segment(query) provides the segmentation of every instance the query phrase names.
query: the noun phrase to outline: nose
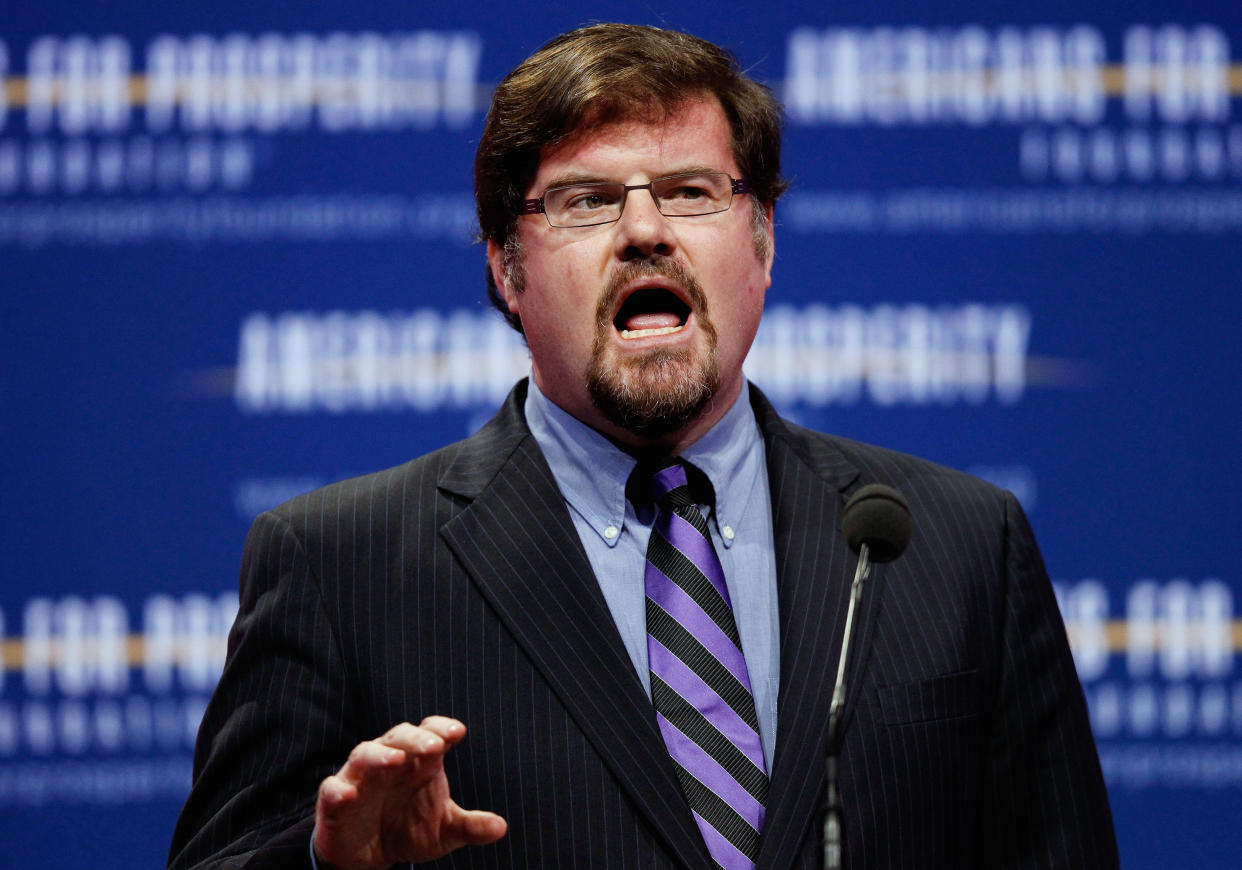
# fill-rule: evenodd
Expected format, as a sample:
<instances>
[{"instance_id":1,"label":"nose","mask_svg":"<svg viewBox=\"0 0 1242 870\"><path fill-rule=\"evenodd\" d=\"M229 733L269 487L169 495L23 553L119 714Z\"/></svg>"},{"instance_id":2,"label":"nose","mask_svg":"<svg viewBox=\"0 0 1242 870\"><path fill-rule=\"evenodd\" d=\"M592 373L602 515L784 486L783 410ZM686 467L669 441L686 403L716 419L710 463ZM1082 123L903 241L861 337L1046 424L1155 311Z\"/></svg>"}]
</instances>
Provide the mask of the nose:
<instances>
[{"instance_id":1,"label":"nose","mask_svg":"<svg viewBox=\"0 0 1242 870\"><path fill-rule=\"evenodd\" d=\"M669 256L675 251L676 243L672 221L659 211L649 188L628 191L622 215L616 223L615 242L616 255L623 261L649 258L655 255Z\"/></svg>"}]
</instances>

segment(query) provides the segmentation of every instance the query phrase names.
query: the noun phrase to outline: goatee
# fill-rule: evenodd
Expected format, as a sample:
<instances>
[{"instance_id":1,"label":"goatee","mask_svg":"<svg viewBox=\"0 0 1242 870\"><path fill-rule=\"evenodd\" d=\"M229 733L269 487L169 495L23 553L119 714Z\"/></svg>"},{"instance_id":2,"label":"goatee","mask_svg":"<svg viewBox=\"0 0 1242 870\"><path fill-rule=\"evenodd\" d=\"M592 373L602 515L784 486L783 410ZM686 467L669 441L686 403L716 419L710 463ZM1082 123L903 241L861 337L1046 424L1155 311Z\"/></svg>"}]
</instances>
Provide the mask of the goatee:
<instances>
[{"instance_id":1,"label":"goatee","mask_svg":"<svg viewBox=\"0 0 1242 870\"><path fill-rule=\"evenodd\" d=\"M587 371L589 393L595 406L611 423L644 439L657 440L678 431L697 418L713 399L719 386L719 374L715 358L717 333L708 315L706 297L696 278L677 261L667 257L660 256L628 262L611 277L596 308L596 334ZM613 346L615 326L613 320L617 298L624 287L637 280L652 277L665 278L682 290L698 329L705 337L706 348L658 349L620 359L610 358L609 349Z\"/></svg>"}]
</instances>

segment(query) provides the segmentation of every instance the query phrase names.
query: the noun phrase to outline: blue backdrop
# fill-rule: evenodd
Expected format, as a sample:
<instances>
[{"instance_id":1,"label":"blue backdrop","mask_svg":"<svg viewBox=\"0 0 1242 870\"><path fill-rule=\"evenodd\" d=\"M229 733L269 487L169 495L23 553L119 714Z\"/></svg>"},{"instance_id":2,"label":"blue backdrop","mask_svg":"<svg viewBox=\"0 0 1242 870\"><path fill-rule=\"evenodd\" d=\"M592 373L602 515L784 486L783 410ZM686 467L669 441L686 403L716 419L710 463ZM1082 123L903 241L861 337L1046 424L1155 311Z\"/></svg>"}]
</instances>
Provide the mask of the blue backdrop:
<instances>
[{"instance_id":1,"label":"blue backdrop","mask_svg":"<svg viewBox=\"0 0 1242 870\"><path fill-rule=\"evenodd\" d=\"M616 19L684 28L729 46L788 106L786 168L793 187L777 209L777 263L764 326L746 369L787 414L811 426L896 447L975 472L1015 491L1031 516L1060 596L1092 714L1127 868L1234 867L1242 850L1242 705L1239 450L1242 301L1242 7L1230 2L1038 2L1026 6L847 0L832 4L467 2L434 6L326 3L92 4L52 0L6 12L0 27L0 390L4 582L0 592L0 867L159 867L189 779L193 734L221 663L242 540L256 512L330 480L395 464L471 432L528 366L523 347L483 302L483 250L472 242L471 158L492 86L550 36L590 20Z\"/></svg>"}]
</instances>

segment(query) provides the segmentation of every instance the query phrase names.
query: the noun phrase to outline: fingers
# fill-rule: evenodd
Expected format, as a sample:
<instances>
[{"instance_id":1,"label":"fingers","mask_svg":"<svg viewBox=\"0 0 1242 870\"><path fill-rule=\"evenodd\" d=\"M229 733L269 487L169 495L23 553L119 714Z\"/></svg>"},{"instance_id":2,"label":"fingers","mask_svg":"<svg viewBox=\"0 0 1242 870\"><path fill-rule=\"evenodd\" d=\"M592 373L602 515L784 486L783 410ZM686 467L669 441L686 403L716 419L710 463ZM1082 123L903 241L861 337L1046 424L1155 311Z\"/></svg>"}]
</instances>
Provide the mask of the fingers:
<instances>
[{"instance_id":1,"label":"fingers","mask_svg":"<svg viewBox=\"0 0 1242 870\"><path fill-rule=\"evenodd\" d=\"M465 725L457 719L441 716L431 716L426 718L421 722L419 727L436 734L450 746L459 742L465 737L466 731Z\"/></svg>"},{"instance_id":2,"label":"fingers","mask_svg":"<svg viewBox=\"0 0 1242 870\"><path fill-rule=\"evenodd\" d=\"M452 800L444 773L444 754L465 737L466 728L459 720L433 715L417 725L402 723L375 739L358 744L338 772L321 782L316 811L315 849L328 860L340 866L386 867L395 862L431 860L464 845L481 845L494 842L507 834L507 822L495 813L463 810Z\"/></svg>"},{"instance_id":3,"label":"fingers","mask_svg":"<svg viewBox=\"0 0 1242 870\"><path fill-rule=\"evenodd\" d=\"M404 858L407 847L421 859L438 856L434 849L426 850L423 845L434 842L433 829L441 813L447 790L436 809L436 781L443 778L443 755L449 744L435 732L403 722L375 740L364 741L353 748L343 767L320 783L316 808L315 848L326 861L338 867L386 867ZM394 836L393 831L412 831L413 837ZM421 794L428 796L420 800L414 799Z\"/></svg>"},{"instance_id":4,"label":"fingers","mask_svg":"<svg viewBox=\"0 0 1242 870\"><path fill-rule=\"evenodd\" d=\"M351 752L347 762L334 776L349 784L356 785L383 772L397 769L405 763L409 754L421 754L416 751L410 752L405 748L384 743L379 740L371 740L357 745Z\"/></svg>"},{"instance_id":5,"label":"fingers","mask_svg":"<svg viewBox=\"0 0 1242 870\"><path fill-rule=\"evenodd\" d=\"M386 782L395 782L399 775L408 787L415 787L437 774L445 753L465 736L465 726L458 720L440 716L426 718L418 727L408 722L396 725L380 737L358 744L351 752L345 764L324 782L326 789L320 790L331 806L337 806L355 799L359 787L364 789Z\"/></svg>"},{"instance_id":6,"label":"fingers","mask_svg":"<svg viewBox=\"0 0 1242 870\"><path fill-rule=\"evenodd\" d=\"M446 840L454 840L463 845L486 845L502 838L507 833L507 822L500 816L492 812L472 810L465 810L455 806L455 812L450 813L445 823L443 834Z\"/></svg>"},{"instance_id":7,"label":"fingers","mask_svg":"<svg viewBox=\"0 0 1242 870\"><path fill-rule=\"evenodd\" d=\"M319 802L324 805L325 809L330 811L355 799L358 793L357 786L345 779L338 773L325 778L321 783L319 789Z\"/></svg>"},{"instance_id":8,"label":"fingers","mask_svg":"<svg viewBox=\"0 0 1242 870\"><path fill-rule=\"evenodd\" d=\"M464 724L455 719L439 716L425 718L417 727L407 722L396 725L374 742L389 747L401 750L414 757L442 754L464 737L466 730Z\"/></svg>"}]
</instances>

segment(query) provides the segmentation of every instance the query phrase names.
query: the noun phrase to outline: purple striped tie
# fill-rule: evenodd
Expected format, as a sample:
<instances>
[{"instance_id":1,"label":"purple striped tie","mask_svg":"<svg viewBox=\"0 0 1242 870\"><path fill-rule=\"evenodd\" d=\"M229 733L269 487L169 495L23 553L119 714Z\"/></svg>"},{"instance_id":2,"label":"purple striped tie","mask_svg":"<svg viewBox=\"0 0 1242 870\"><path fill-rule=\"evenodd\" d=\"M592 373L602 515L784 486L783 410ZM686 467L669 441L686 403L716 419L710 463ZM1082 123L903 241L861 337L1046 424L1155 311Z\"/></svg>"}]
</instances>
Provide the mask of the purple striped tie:
<instances>
[{"instance_id":1,"label":"purple striped tie","mask_svg":"<svg viewBox=\"0 0 1242 870\"><path fill-rule=\"evenodd\" d=\"M651 496L659 509L648 547L645 573L646 607L652 697L660 727L681 784L715 863L727 870L751 870L758 854L768 783L751 686L720 561L712 545L706 521L690 493L685 464L672 459L651 475Z\"/></svg>"}]
</instances>

